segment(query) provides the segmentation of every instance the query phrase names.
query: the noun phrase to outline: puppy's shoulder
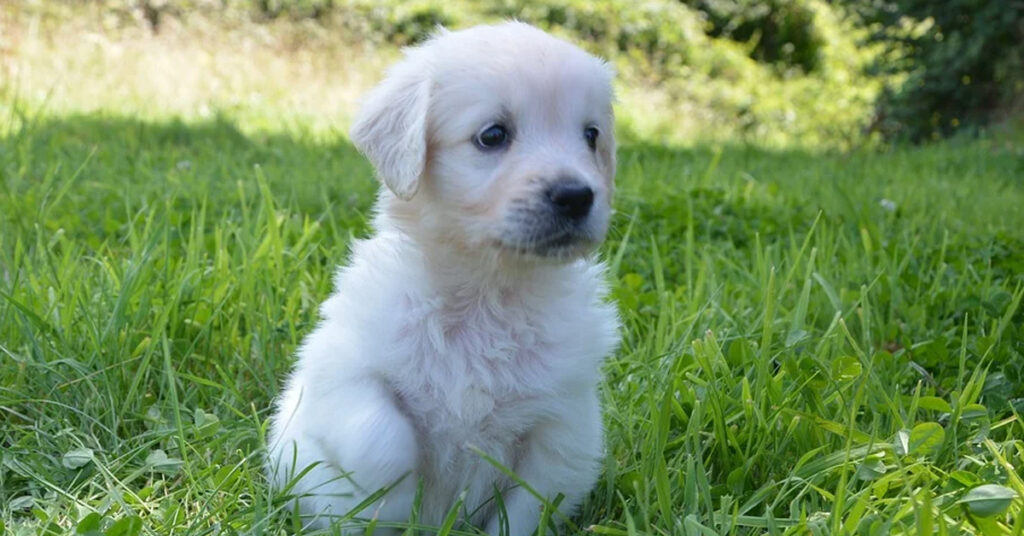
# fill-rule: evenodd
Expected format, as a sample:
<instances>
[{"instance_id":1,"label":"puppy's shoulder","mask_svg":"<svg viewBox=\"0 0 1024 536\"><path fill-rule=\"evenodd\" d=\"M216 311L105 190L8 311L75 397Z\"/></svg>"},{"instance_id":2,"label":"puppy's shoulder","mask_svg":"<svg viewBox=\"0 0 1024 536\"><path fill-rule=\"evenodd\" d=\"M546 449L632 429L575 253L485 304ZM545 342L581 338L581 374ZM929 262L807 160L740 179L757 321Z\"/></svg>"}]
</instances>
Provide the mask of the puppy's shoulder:
<instances>
[{"instance_id":1,"label":"puppy's shoulder","mask_svg":"<svg viewBox=\"0 0 1024 536\"><path fill-rule=\"evenodd\" d=\"M320 306L320 319L316 328L308 335L299 352L299 369L327 366L350 366L361 369L373 365L375 360L365 357L376 355L380 342L388 337L398 315L402 312L401 302L408 299L409 288L418 276L412 267L415 263L402 263L402 257L409 257L400 238L383 233L353 243L350 257L347 263L339 267L335 275L333 292Z\"/></svg>"},{"instance_id":2,"label":"puppy's shoulder","mask_svg":"<svg viewBox=\"0 0 1024 536\"><path fill-rule=\"evenodd\" d=\"M407 239L395 233L381 232L371 237L353 242L348 262L340 266L335 273L333 294L321 305L321 317L327 319L349 315L356 311L360 317L371 317L375 310L390 307L390 300L401 294L407 294L418 279L422 279L420 263L408 257L415 255L415 249L410 247Z\"/></svg>"}]
</instances>

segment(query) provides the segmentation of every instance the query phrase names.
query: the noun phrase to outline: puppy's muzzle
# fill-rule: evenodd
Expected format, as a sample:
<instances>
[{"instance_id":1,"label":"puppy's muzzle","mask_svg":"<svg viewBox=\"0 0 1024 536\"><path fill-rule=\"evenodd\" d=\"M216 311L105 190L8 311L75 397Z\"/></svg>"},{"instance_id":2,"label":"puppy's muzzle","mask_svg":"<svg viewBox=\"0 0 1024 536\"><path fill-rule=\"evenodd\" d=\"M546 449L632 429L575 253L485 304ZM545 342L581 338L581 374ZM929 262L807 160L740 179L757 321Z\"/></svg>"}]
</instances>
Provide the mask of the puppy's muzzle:
<instances>
[{"instance_id":1,"label":"puppy's muzzle","mask_svg":"<svg viewBox=\"0 0 1024 536\"><path fill-rule=\"evenodd\" d=\"M548 187L544 192L546 199L557 215L577 223L587 217L593 204L594 194L592 188L575 179L561 179Z\"/></svg>"},{"instance_id":2,"label":"puppy's muzzle","mask_svg":"<svg viewBox=\"0 0 1024 536\"><path fill-rule=\"evenodd\" d=\"M498 245L524 254L544 257L571 258L585 253L594 247L604 236L600 217L595 215L595 206L600 193L582 179L571 175L564 175L549 181L537 180L542 186L525 197L514 200L506 217L506 225L501 237L497 240Z\"/></svg>"}]
</instances>

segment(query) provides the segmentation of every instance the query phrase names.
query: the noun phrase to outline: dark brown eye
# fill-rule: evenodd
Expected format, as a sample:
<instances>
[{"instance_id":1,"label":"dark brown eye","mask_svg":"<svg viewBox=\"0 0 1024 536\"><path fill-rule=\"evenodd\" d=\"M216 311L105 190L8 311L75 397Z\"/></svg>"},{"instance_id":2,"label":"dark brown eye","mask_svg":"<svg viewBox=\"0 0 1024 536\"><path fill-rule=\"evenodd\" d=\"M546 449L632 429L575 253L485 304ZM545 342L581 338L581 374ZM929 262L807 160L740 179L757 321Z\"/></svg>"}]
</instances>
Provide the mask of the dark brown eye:
<instances>
[{"instance_id":1,"label":"dark brown eye","mask_svg":"<svg viewBox=\"0 0 1024 536\"><path fill-rule=\"evenodd\" d=\"M596 145L600 132L598 128L593 126L589 126L584 129L584 136L586 140L588 147L592 150L596 149Z\"/></svg>"},{"instance_id":2,"label":"dark brown eye","mask_svg":"<svg viewBox=\"0 0 1024 536\"><path fill-rule=\"evenodd\" d=\"M485 128L477 134L475 141L478 146L482 149L496 149L502 147L508 143L509 139L509 133L506 126L499 124L494 124Z\"/></svg>"}]
</instances>

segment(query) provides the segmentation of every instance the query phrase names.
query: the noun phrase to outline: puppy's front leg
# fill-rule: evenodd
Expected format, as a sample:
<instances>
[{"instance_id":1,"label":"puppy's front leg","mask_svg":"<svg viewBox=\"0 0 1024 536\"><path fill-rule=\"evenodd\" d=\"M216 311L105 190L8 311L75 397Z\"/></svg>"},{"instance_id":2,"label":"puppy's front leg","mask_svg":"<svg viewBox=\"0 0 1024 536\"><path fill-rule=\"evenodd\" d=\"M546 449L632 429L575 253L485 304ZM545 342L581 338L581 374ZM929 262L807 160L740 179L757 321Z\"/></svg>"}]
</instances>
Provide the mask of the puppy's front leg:
<instances>
[{"instance_id":1,"label":"puppy's front leg","mask_svg":"<svg viewBox=\"0 0 1024 536\"><path fill-rule=\"evenodd\" d=\"M403 521L408 518L417 484L416 469L418 450L414 428L395 403L389 389L372 379L360 379L337 383L326 396L303 398L300 387L293 389L284 397L276 433L277 439L271 447L273 462L277 469L273 474L281 487L294 475L312 467L296 485L294 491L300 498L304 514L317 516L312 526L326 527L333 518L347 514L368 496L382 488L393 487L384 497L359 514L363 517L375 517L384 521Z\"/></svg>"},{"instance_id":2,"label":"puppy's front leg","mask_svg":"<svg viewBox=\"0 0 1024 536\"><path fill-rule=\"evenodd\" d=\"M587 393L577 404L573 404L557 419L546 421L531 431L526 438L524 454L516 467L512 468L520 478L549 502L561 493L564 497L558 508L563 515L571 515L596 483L600 469L600 460L603 450L600 408L596 393ZM536 530L543 504L532 494L520 486L505 493L503 499L508 525L507 536L528 536ZM500 514L496 512L487 524L487 533L492 536L503 534Z\"/></svg>"}]
</instances>

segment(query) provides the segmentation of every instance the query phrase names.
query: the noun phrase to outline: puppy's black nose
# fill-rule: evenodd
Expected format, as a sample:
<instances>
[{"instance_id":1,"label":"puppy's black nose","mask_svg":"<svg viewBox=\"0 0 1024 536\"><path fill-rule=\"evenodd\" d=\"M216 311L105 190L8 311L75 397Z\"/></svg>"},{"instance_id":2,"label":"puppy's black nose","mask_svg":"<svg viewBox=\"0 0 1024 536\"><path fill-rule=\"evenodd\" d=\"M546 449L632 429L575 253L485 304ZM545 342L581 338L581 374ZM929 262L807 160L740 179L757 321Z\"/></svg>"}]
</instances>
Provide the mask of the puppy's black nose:
<instances>
[{"instance_id":1,"label":"puppy's black nose","mask_svg":"<svg viewBox=\"0 0 1024 536\"><path fill-rule=\"evenodd\" d=\"M590 187L575 181L560 181L550 186L546 192L547 197L551 204L559 215L576 220L586 217L593 203L594 193Z\"/></svg>"}]
</instances>

